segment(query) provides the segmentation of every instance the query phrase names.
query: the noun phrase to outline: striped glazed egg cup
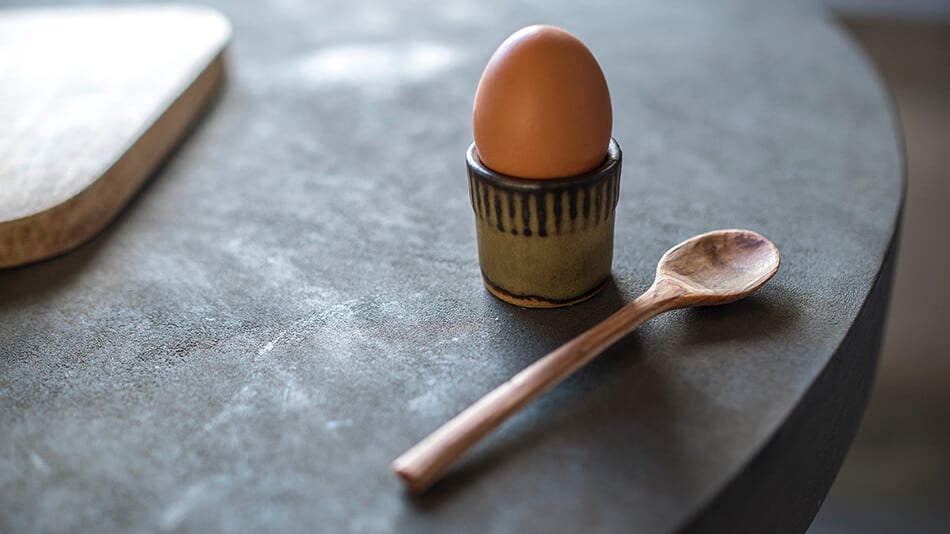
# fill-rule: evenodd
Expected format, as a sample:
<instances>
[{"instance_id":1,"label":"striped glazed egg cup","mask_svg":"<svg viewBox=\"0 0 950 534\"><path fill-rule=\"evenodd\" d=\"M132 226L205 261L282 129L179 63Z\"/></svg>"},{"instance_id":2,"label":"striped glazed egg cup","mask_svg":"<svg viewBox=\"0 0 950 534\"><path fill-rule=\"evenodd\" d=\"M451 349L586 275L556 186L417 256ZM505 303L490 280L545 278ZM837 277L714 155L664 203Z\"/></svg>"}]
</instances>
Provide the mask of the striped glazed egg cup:
<instances>
[{"instance_id":1,"label":"striped glazed egg cup","mask_svg":"<svg viewBox=\"0 0 950 534\"><path fill-rule=\"evenodd\" d=\"M479 259L485 285L492 294L504 301L523 307L542 308L567 306L589 299L604 287L610 274L612 260L615 211L619 197L622 153L617 140L611 139L604 162L596 169L578 176L554 179L523 179L500 174L488 168L480 160L474 142L468 149L466 155L471 199L475 216Z\"/></svg>"}]
</instances>

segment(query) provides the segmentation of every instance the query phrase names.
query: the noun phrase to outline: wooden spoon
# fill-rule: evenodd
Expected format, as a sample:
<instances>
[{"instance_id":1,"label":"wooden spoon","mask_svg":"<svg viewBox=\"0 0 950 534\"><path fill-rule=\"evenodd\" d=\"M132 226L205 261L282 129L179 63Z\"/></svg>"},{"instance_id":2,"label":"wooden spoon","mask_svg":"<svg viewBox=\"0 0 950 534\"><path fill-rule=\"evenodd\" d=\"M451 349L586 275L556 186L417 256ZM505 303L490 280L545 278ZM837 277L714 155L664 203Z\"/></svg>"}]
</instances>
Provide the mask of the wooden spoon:
<instances>
[{"instance_id":1,"label":"wooden spoon","mask_svg":"<svg viewBox=\"0 0 950 534\"><path fill-rule=\"evenodd\" d=\"M432 485L449 465L471 446L531 401L557 384L650 318L670 310L695 306L719 305L736 301L750 294L771 278L779 269L780 257L777 248L766 238L756 232L745 230L718 230L688 239L666 252L659 262L654 283L645 293L598 324L529 366L463 411L395 460L391 467L404 481L411 492L420 493Z\"/></svg>"}]
</instances>

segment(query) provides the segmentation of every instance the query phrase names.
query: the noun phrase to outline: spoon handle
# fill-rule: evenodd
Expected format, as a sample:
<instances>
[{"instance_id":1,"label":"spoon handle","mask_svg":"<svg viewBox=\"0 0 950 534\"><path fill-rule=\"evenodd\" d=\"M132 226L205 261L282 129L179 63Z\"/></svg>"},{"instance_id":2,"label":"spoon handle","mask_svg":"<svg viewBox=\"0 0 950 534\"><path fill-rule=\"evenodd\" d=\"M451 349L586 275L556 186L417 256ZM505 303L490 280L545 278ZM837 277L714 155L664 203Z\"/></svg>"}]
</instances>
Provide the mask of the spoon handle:
<instances>
[{"instance_id":1,"label":"spoon handle","mask_svg":"<svg viewBox=\"0 0 950 534\"><path fill-rule=\"evenodd\" d=\"M392 462L392 468L404 481L411 492L420 493L433 484L447 467L470 447L531 401L562 381L620 339L657 314L676 308L676 297L669 292L660 290L654 285L642 295L593 327L532 364L464 410Z\"/></svg>"}]
</instances>

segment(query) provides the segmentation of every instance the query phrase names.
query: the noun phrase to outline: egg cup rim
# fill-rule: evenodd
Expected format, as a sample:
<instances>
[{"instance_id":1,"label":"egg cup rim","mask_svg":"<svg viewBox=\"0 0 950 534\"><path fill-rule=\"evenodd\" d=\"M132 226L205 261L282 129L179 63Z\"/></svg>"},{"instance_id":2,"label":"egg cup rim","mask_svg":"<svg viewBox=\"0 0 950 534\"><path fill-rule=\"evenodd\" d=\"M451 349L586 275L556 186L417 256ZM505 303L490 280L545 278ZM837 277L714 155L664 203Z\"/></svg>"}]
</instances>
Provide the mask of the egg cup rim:
<instances>
[{"instance_id":1,"label":"egg cup rim","mask_svg":"<svg viewBox=\"0 0 950 534\"><path fill-rule=\"evenodd\" d=\"M508 175L492 170L482 163L478 154L476 145L473 141L466 152L466 160L469 167L481 179L501 188L517 190L526 192L551 189L566 186L576 187L585 183L596 183L604 178L617 172L622 159L622 150L615 138L611 137L604 160L599 166L587 172L577 175L559 178L521 178Z\"/></svg>"}]
</instances>

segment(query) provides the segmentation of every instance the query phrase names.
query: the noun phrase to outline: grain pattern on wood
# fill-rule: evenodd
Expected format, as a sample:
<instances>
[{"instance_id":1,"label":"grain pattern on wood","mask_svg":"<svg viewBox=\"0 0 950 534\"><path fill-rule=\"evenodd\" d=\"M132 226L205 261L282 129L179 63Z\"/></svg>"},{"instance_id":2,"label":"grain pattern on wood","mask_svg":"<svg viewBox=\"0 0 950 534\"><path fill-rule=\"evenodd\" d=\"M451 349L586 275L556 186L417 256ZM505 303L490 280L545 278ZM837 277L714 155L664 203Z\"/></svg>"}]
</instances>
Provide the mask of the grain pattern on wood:
<instances>
[{"instance_id":1,"label":"grain pattern on wood","mask_svg":"<svg viewBox=\"0 0 950 534\"><path fill-rule=\"evenodd\" d=\"M34 262L72 249L96 235L118 214L172 150L209 103L225 75L224 50L230 38L230 25L219 13L203 8L176 6L20 9L0 12L0 268Z\"/></svg>"},{"instance_id":2,"label":"grain pattern on wood","mask_svg":"<svg viewBox=\"0 0 950 534\"><path fill-rule=\"evenodd\" d=\"M394 461L392 467L412 492L419 493L429 488L449 465L475 443L527 404L565 379L650 318L667 311L684 307L726 304L748 296L773 276L779 268L780 256L774 244L760 234L745 230L721 230L703 234L684 241L664 254L658 264L654 283L645 293L598 324L534 363L483 397Z\"/></svg>"}]
</instances>

